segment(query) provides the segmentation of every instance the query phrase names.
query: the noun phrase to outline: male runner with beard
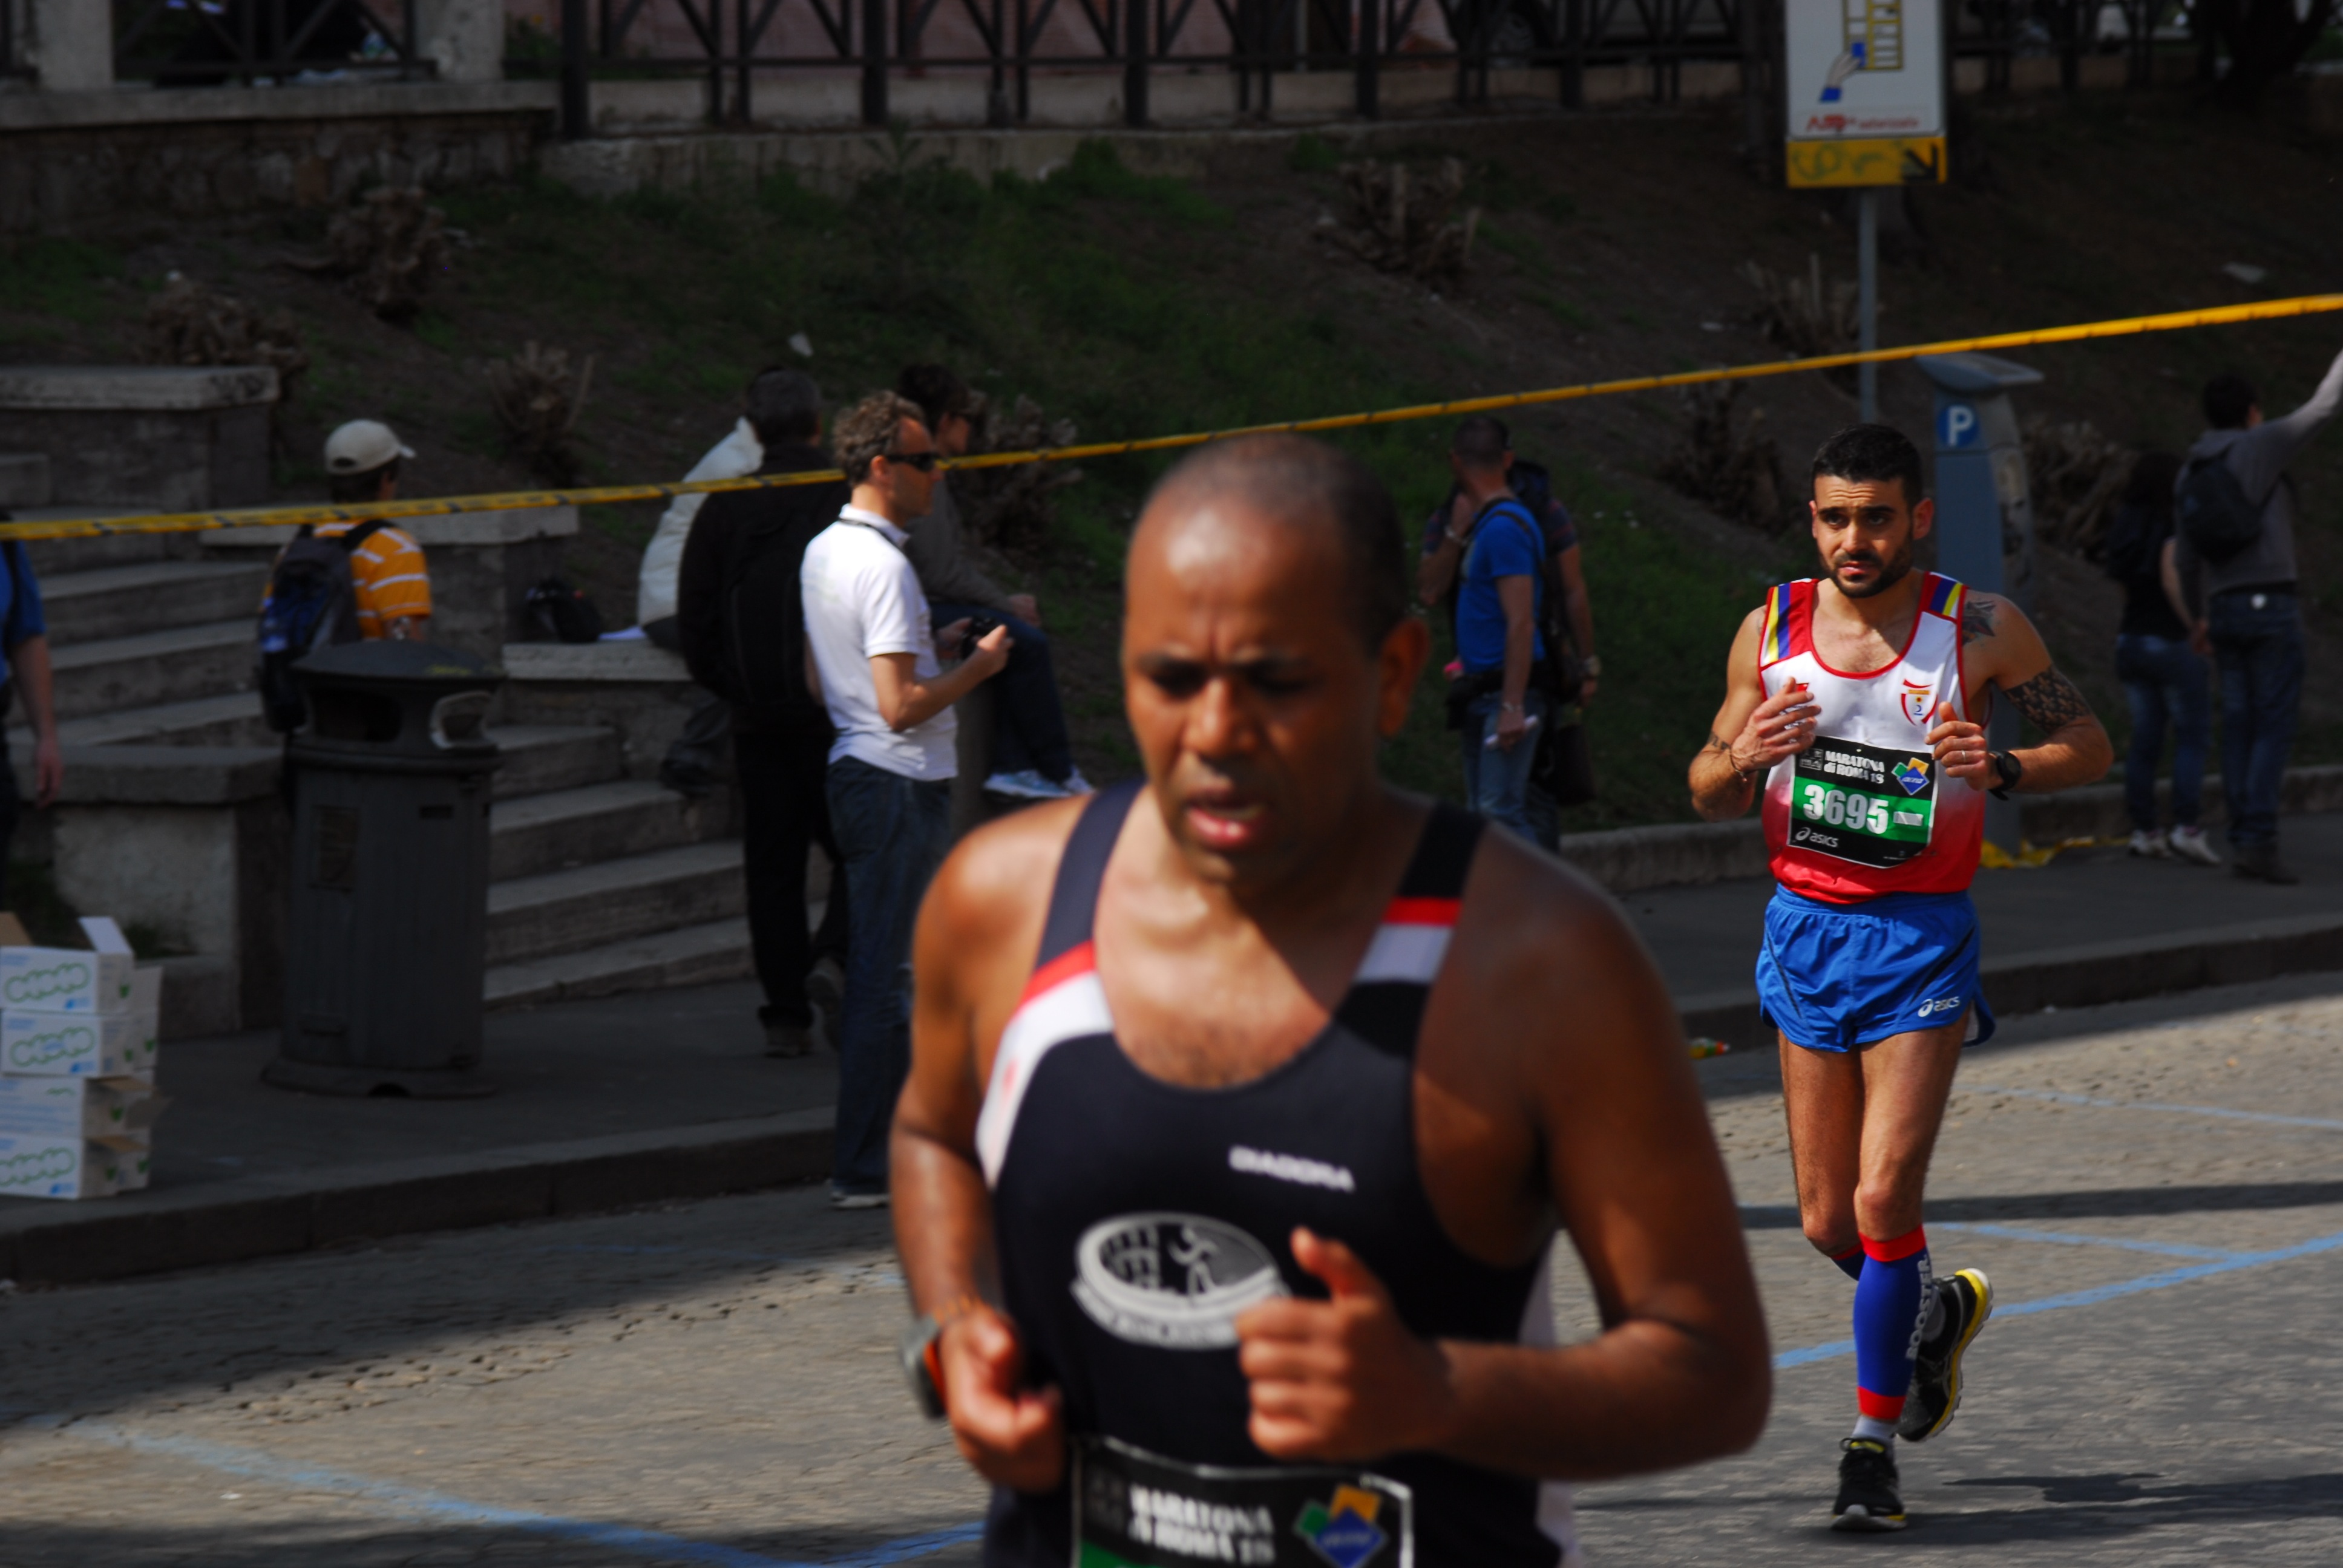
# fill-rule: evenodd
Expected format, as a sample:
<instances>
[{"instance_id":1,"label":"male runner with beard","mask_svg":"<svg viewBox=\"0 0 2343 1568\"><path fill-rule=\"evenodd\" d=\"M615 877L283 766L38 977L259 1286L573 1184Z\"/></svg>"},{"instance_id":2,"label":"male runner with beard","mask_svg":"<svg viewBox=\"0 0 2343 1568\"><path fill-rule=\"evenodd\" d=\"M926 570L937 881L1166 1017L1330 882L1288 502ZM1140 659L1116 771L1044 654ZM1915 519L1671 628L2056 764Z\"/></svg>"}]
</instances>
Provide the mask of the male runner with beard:
<instances>
[{"instance_id":1,"label":"male runner with beard","mask_svg":"<svg viewBox=\"0 0 2343 1568\"><path fill-rule=\"evenodd\" d=\"M1276 436L1218 444L1182 462L1152 495L1130 547L1123 645L1127 705L1147 779L997 821L962 843L934 882L919 926L913 1073L897 1113L892 1174L899 1244L920 1311L909 1359L932 1374L963 1455L996 1486L984 1555L991 1568L1235 1563L1301 1568L1551 1568L1574 1560L1566 1482L1685 1464L1753 1442L1770 1392L1765 1336L1734 1206L1671 1004L1650 960L1602 891L1509 835L1382 782L1377 750L1403 723L1430 638L1409 611L1405 548L1390 496L1356 462L1317 442ZM1591 1277L1604 1332L1558 1349L1544 1266L1559 1226Z\"/></svg>"},{"instance_id":2,"label":"male runner with beard","mask_svg":"<svg viewBox=\"0 0 2343 1568\"><path fill-rule=\"evenodd\" d=\"M1776 1030L1804 1233L1856 1282L1854 1316L1860 1419L1843 1448L1834 1529L1894 1531L1906 1523L1892 1444L1932 1436L1950 1422L1960 1398L1962 1357L1992 1309L1991 1286L1980 1270L1933 1281L1921 1217L1926 1172L1965 1040L1990 1038L1995 1023L1978 987L1979 930L1967 890L1979 861L1986 791L2049 791L2097 779L2112 759L2107 735L2024 615L2006 599L1912 568L1913 548L1934 522L1916 447L1892 427L1858 424L1830 437L1813 460L1812 528L1827 577L1778 585L1742 625L1729 658L1726 699L1689 775L1694 808L1712 821L1740 816L1759 789L1777 891L1768 910L1756 985ZM1988 749L1984 725L1998 691L2046 735L2042 745L2005 753Z\"/></svg>"}]
</instances>

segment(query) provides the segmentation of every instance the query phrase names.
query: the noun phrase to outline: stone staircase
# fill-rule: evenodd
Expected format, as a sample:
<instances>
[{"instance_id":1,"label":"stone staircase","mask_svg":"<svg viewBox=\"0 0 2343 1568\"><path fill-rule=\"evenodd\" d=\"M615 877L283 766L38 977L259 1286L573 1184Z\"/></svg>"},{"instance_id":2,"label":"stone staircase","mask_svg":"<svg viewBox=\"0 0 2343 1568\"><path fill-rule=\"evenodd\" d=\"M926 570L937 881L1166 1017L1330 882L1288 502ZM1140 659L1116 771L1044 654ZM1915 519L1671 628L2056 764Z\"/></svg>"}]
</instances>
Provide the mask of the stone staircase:
<instances>
[{"instance_id":1,"label":"stone staircase","mask_svg":"<svg viewBox=\"0 0 2343 1568\"><path fill-rule=\"evenodd\" d=\"M486 1000L490 1008L738 977L749 970L742 872L729 792L691 802L647 778L658 756L605 723L508 723L492 730L505 755L494 786ZM66 748L118 746L236 748L276 746L249 689L253 622L267 568L253 553L210 551L195 536L43 541L28 547L43 588L54 653L61 738ZM11 739L20 760L31 749L19 712ZM529 711L527 696L509 688L506 710Z\"/></svg>"}]
</instances>

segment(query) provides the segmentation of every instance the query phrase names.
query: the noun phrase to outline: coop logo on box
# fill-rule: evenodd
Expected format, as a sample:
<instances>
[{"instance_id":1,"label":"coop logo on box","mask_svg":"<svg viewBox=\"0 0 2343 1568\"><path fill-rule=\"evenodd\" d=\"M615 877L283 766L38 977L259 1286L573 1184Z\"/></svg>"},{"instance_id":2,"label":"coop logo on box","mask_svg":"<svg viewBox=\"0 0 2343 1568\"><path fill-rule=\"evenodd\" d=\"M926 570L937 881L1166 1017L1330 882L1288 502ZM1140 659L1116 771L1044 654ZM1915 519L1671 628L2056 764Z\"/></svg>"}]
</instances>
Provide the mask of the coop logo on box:
<instances>
[{"instance_id":1,"label":"coop logo on box","mask_svg":"<svg viewBox=\"0 0 2343 1568\"><path fill-rule=\"evenodd\" d=\"M0 984L0 1001L17 1006L31 1006L42 1000L84 989L91 984L93 975L87 963L75 960L41 968L30 968L7 976Z\"/></svg>"},{"instance_id":2,"label":"coop logo on box","mask_svg":"<svg viewBox=\"0 0 2343 1568\"><path fill-rule=\"evenodd\" d=\"M20 1070L31 1070L86 1056L95 1050L98 1041L93 1026L75 1024L50 1031L24 1036L9 1043L8 1066Z\"/></svg>"},{"instance_id":3,"label":"coop logo on box","mask_svg":"<svg viewBox=\"0 0 2343 1568\"><path fill-rule=\"evenodd\" d=\"M75 1151L70 1145L0 1157L0 1189L41 1185L73 1176L77 1161Z\"/></svg>"}]
</instances>

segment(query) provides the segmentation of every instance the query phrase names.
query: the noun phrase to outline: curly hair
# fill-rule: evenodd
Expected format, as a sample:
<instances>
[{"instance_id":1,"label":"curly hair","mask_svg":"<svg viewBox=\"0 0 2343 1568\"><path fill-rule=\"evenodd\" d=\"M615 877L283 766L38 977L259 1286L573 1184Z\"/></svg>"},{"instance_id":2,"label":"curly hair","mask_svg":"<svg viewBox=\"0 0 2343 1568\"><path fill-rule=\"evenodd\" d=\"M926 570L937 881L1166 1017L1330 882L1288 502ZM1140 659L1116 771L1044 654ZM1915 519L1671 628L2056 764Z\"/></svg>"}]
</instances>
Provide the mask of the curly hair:
<instances>
[{"instance_id":1,"label":"curly hair","mask_svg":"<svg viewBox=\"0 0 2343 1568\"><path fill-rule=\"evenodd\" d=\"M833 458L850 484L860 485L869 478L872 459L894 450L902 422L926 424L920 407L893 391L880 391L866 397L840 417L832 428L830 444Z\"/></svg>"}]
</instances>

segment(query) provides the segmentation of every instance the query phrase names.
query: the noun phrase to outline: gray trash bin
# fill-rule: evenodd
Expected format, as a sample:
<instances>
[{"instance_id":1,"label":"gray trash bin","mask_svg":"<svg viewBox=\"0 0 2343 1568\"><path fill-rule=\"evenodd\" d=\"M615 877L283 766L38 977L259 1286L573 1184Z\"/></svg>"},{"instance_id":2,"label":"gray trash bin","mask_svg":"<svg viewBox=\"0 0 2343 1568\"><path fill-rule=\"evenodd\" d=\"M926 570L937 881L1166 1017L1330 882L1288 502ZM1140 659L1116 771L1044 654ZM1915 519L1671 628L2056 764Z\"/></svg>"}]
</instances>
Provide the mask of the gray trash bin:
<instances>
[{"instance_id":1,"label":"gray trash bin","mask_svg":"<svg viewBox=\"0 0 2343 1568\"><path fill-rule=\"evenodd\" d=\"M265 1081L285 1087L334 1094L465 1097L494 1091L480 1066L492 777L501 759L486 729L488 707L504 672L467 652L421 642L367 641L321 649L294 667L310 708L310 721L287 748L294 817L285 1012L279 1056L264 1070Z\"/></svg>"}]
</instances>

